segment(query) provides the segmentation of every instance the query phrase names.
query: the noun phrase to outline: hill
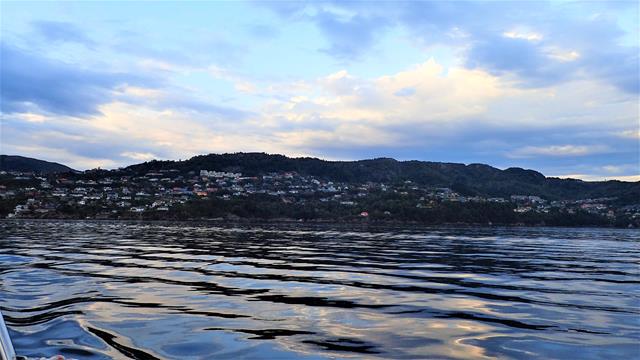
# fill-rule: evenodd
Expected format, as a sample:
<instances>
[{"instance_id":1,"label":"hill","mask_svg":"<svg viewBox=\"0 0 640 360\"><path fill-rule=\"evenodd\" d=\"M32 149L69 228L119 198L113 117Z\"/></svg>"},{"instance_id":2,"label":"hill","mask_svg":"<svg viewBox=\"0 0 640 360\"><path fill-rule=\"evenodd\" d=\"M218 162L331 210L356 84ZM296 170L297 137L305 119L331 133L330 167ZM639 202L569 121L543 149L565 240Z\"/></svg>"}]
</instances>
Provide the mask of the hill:
<instances>
[{"instance_id":1,"label":"hill","mask_svg":"<svg viewBox=\"0 0 640 360\"><path fill-rule=\"evenodd\" d=\"M46 174L52 173L75 172L76 170L61 164L27 157L10 155L0 155L0 171L9 171L30 172Z\"/></svg>"},{"instance_id":2,"label":"hill","mask_svg":"<svg viewBox=\"0 0 640 360\"><path fill-rule=\"evenodd\" d=\"M478 195L507 197L514 194L536 195L549 200L615 197L622 203L636 203L640 197L640 182L605 181L599 182L589 182L573 179L563 179L547 177L537 171L518 168L510 168L502 170L483 164L469 164L416 161L399 161L387 158L353 161L328 161L315 158L291 158L281 155L274 155L262 153L235 153L231 154L213 154L197 156L183 161L152 161L130 166L126 170L143 173L165 169L176 169L182 172L209 170L242 172L246 177L274 172L292 171L304 175L310 175L333 181L358 183L373 182L382 182L389 183L411 181L423 186L448 187L464 195Z\"/></svg>"}]
</instances>

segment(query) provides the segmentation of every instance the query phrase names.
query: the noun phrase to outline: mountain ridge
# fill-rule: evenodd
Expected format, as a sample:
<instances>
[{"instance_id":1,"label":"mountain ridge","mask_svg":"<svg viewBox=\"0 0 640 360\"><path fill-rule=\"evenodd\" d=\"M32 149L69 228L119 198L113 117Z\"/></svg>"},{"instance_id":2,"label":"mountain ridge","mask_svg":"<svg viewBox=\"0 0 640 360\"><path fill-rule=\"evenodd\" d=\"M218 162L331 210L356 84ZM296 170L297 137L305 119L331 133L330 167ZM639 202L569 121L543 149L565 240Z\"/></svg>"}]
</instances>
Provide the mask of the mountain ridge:
<instances>
[{"instance_id":1,"label":"mountain ridge","mask_svg":"<svg viewBox=\"0 0 640 360\"><path fill-rule=\"evenodd\" d=\"M0 171L8 171L31 172L46 174L53 173L76 172L77 171L65 165L55 162L47 161L39 159L15 155L0 155Z\"/></svg>"}]
</instances>

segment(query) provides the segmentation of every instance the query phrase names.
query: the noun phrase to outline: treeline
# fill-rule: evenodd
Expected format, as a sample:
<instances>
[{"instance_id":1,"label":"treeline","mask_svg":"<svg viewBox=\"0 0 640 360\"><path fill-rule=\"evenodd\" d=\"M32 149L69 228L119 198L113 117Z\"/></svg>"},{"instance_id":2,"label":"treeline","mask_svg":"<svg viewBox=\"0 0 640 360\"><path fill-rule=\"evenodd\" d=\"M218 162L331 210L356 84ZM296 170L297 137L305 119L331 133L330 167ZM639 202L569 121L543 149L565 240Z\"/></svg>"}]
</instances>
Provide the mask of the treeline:
<instances>
[{"instance_id":1,"label":"treeline","mask_svg":"<svg viewBox=\"0 0 640 360\"><path fill-rule=\"evenodd\" d=\"M340 222L396 222L425 224L429 225L448 224L514 225L575 226L591 226L640 227L640 220L625 216L618 216L613 219L579 210L571 213L558 209L545 213L515 213L513 204L505 203L466 203L444 202L436 204L431 207L416 208L414 201L397 198L368 197L355 205L343 205L337 202L324 202L312 200L302 203L289 203L264 195L254 195L247 197L224 200L216 197L191 200L179 205L172 206L169 211L158 211L151 208L141 213L135 213L125 209L107 209L96 204L78 205L59 205L54 212L38 214L32 213L23 216L30 217L73 219L130 219L153 220L204 220L208 219L245 220L325 221ZM0 217L10 213L18 203L23 203L27 198L15 198L10 201L6 200L0 201Z\"/></svg>"},{"instance_id":2,"label":"treeline","mask_svg":"<svg viewBox=\"0 0 640 360\"><path fill-rule=\"evenodd\" d=\"M367 199L354 206L342 205L336 202L312 202L301 204L290 204L279 201L274 201L265 196L252 196L247 198L226 200L215 198L193 200L173 208L170 214L156 214L148 213L137 217L151 219L167 219L168 216L177 220L200 219L217 219L285 220L322 221L367 221L412 222L424 224L443 224L450 223L508 225L520 224L526 225L567 226L626 226L634 223L632 219L620 219L618 223L605 217L582 211L571 213L558 210L547 213L515 213L512 204L490 203L462 203L444 202L429 208L417 208L414 201L371 199ZM367 216L361 216L366 210Z\"/></svg>"}]
</instances>

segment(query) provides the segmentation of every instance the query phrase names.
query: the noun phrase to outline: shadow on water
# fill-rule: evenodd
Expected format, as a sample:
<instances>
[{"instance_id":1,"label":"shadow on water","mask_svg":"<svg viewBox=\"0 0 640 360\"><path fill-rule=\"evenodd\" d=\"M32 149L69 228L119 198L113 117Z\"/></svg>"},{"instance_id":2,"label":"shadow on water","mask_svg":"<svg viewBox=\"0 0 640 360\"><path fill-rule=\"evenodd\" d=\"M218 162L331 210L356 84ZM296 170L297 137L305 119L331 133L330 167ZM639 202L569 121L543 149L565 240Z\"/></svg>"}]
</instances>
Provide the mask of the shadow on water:
<instances>
[{"instance_id":1,"label":"shadow on water","mask_svg":"<svg viewBox=\"0 0 640 360\"><path fill-rule=\"evenodd\" d=\"M248 334L255 335L255 336L247 338L253 340L272 340L282 336L309 335L315 334L314 332L294 330L280 329L240 329L218 328L208 328L204 330L215 331L229 331Z\"/></svg>"},{"instance_id":2,"label":"shadow on water","mask_svg":"<svg viewBox=\"0 0 640 360\"><path fill-rule=\"evenodd\" d=\"M304 343L316 345L321 347L327 350L336 351L347 352L351 352L363 354L376 354L381 353L375 349L375 345L370 345L363 341L354 339L342 338L336 339L330 339L322 341L308 340L301 341Z\"/></svg>"},{"instance_id":3,"label":"shadow on water","mask_svg":"<svg viewBox=\"0 0 640 360\"><path fill-rule=\"evenodd\" d=\"M141 350L126 346L116 341L117 336L116 336L105 331L90 327L88 327L87 330L95 335L117 350L123 355L127 356L129 358L139 360L160 360L160 359L148 353Z\"/></svg>"}]
</instances>

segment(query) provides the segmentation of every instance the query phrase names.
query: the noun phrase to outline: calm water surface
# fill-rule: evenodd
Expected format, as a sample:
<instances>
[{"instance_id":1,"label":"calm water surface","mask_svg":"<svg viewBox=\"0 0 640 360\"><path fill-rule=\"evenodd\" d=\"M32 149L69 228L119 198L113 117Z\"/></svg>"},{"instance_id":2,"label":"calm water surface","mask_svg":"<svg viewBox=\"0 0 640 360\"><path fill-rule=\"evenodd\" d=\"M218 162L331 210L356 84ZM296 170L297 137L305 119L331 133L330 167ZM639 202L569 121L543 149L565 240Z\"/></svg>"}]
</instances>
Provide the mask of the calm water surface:
<instances>
[{"instance_id":1,"label":"calm water surface","mask_svg":"<svg viewBox=\"0 0 640 360\"><path fill-rule=\"evenodd\" d=\"M0 221L0 306L19 354L31 357L59 354L78 359L245 359L422 358L461 359L477 358L522 359L640 359L640 232L634 230L517 228L365 228L258 225L232 226L186 224L36 221Z\"/></svg>"}]
</instances>

